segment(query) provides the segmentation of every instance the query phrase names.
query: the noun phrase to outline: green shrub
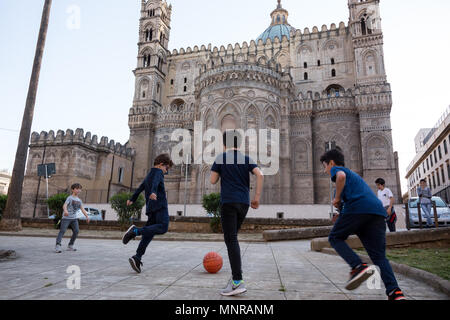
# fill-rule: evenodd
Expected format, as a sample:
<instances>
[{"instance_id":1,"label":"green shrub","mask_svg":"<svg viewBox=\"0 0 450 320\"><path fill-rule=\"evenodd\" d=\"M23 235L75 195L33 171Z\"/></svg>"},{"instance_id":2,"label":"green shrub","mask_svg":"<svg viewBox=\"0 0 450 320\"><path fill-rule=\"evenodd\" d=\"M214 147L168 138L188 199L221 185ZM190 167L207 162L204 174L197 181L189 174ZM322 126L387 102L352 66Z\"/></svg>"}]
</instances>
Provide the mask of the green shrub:
<instances>
[{"instance_id":1,"label":"green shrub","mask_svg":"<svg viewBox=\"0 0 450 320\"><path fill-rule=\"evenodd\" d=\"M4 210L6 206L7 199L7 195L0 195L0 220L1 220L3 213Z\"/></svg>"},{"instance_id":2,"label":"green shrub","mask_svg":"<svg viewBox=\"0 0 450 320\"><path fill-rule=\"evenodd\" d=\"M220 209L221 206L220 193L213 193L208 195L204 195L202 201L202 205L208 214L212 214L211 220L210 223L211 228L214 233L217 233L221 232Z\"/></svg>"},{"instance_id":3,"label":"green shrub","mask_svg":"<svg viewBox=\"0 0 450 320\"><path fill-rule=\"evenodd\" d=\"M69 196L69 194L65 193L60 193L52 196L47 200L46 201L49 207L50 215L55 215L54 221L55 225L55 228L58 228L58 225L63 215L63 206L66 200Z\"/></svg>"},{"instance_id":4,"label":"green shrub","mask_svg":"<svg viewBox=\"0 0 450 320\"><path fill-rule=\"evenodd\" d=\"M118 216L118 220L122 227L124 229L130 226L132 218L139 219L142 209L145 204L145 199L142 194L138 197L137 201L133 203L133 205L127 207L127 201L131 198L133 194L128 192L122 192L124 193L119 193L115 195L110 198L110 203L113 210L115 210Z\"/></svg>"}]
</instances>

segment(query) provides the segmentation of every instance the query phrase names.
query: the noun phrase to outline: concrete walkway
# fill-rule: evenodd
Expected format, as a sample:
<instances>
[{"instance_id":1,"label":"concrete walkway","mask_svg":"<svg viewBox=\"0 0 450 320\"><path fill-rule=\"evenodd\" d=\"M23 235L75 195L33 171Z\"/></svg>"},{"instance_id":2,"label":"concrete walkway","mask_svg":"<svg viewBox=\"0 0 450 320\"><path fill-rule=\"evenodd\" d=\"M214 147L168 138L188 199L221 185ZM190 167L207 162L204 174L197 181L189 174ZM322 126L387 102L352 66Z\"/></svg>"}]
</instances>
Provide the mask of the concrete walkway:
<instances>
[{"instance_id":1,"label":"concrete walkway","mask_svg":"<svg viewBox=\"0 0 450 320\"><path fill-rule=\"evenodd\" d=\"M310 241L270 243L241 242L244 276L248 290L246 294L233 298L224 298L219 293L220 288L224 287L230 277L230 269L225 246L222 242L155 241L151 243L144 258L143 273L137 274L129 267L128 258L134 254L138 241L132 241L126 247L118 240L78 239L76 243L77 252L64 251L59 254L53 253L54 243L53 238L0 236L1 249L10 249L16 251L18 258L0 262L0 299L101 299L121 299L208 300L220 299L247 300L346 300L350 299L385 300L384 287L381 283L381 289L369 289L366 283L352 293L344 289L349 269L340 257L310 251ZM422 283L397 275L400 285L409 299L449 299L446 295ZM218 274L209 274L204 271L202 264L203 256L210 251L220 252L224 259L224 266ZM72 275L67 272L67 268L73 265L79 266L81 273L81 286L80 290L67 288L67 279ZM63 247L67 245L68 240L64 238Z\"/></svg>"}]
</instances>

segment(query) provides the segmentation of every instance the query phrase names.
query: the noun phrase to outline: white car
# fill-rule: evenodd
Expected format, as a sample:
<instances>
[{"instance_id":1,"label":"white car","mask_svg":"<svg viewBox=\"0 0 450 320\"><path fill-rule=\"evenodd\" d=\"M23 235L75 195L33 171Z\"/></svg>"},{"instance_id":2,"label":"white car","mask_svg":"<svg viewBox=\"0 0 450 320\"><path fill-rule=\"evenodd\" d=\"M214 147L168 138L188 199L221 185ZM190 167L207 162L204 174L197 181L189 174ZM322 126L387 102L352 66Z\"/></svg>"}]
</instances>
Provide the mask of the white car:
<instances>
[{"instance_id":1,"label":"white car","mask_svg":"<svg viewBox=\"0 0 450 320\"><path fill-rule=\"evenodd\" d=\"M432 201L436 202L436 206L439 226L450 226L450 209L446 203L439 197L432 197ZM418 228L419 226L418 207L417 209L418 203L418 197L413 197L408 201L409 209L409 223L411 228ZM421 211L422 221L422 225L425 226L427 222L422 210ZM431 213L431 218L434 226L435 221L434 214L434 210L432 206Z\"/></svg>"},{"instance_id":2,"label":"white car","mask_svg":"<svg viewBox=\"0 0 450 320\"><path fill-rule=\"evenodd\" d=\"M85 210L88 214L90 221L101 221L103 220L101 212L98 209L94 208L86 207ZM82 220L86 220L86 218L84 214L83 214L81 210L80 210L78 211L77 212L77 219Z\"/></svg>"}]
</instances>

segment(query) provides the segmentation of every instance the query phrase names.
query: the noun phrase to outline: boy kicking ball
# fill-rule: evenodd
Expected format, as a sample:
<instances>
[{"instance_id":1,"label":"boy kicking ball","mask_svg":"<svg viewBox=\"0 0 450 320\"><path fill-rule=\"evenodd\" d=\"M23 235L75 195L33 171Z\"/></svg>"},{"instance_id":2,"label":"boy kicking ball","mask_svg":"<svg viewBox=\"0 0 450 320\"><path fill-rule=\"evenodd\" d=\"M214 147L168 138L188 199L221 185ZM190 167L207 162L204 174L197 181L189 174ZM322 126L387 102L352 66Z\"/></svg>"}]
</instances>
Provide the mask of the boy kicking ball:
<instances>
[{"instance_id":1,"label":"boy kicking ball","mask_svg":"<svg viewBox=\"0 0 450 320\"><path fill-rule=\"evenodd\" d=\"M160 235L164 234L168 231L169 223L168 203L167 201L164 183L164 175L168 174L169 169L174 165L168 154L164 154L157 156L154 162L154 166L131 198L127 203L128 206L132 205L137 199L140 193L145 191L146 207L146 213L148 220L145 227L141 228L132 225L124 235L122 240L123 244L127 244L137 236L141 235L142 237L135 255L129 259L129 263L134 271L141 274L142 258L145 253L146 249L156 234Z\"/></svg>"},{"instance_id":2,"label":"boy kicking ball","mask_svg":"<svg viewBox=\"0 0 450 320\"><path fill-rule=\"evenodd\" d=\"M351 266L350 278L346 286L346 290L354 290L373 275L373 269L361 261L360 257L349 247L345 241L350 235L354 234L358 236L372 261L379 267L382 280L386 288L386 293L389 300L406 300L398 284L389 262L386 257L386 230L385 221L387 214L382 204L373 192L360 176L345 167L344 156L339 150L331 150L323 155L320 159L326 173L330 174L332 182L336 182L336 194L332 204L337 208L342 208L333 228L329 236L329 241L334 250Z\"/></svg>"}]
</instances>

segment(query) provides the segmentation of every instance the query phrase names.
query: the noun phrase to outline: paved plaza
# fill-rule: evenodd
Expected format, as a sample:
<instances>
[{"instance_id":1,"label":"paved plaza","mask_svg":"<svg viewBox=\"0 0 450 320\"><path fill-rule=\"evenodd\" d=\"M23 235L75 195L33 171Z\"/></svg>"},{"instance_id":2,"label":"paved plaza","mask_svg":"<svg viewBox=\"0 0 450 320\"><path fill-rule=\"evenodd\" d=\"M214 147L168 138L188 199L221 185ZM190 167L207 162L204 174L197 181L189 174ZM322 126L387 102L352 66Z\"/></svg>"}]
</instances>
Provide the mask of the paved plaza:
<instances>
[{"instance_id":1,"label":"paved plaza","mask_svg":"<svg viewBox=\"0 0 450 320\"><path fill-rule=\"evenodd\" d=\"M119 240L80 239L76 241L77 252L64 251L59 254L53 252L55 238L0 236L0 249L11 249L17 252L17 259L0 261L0 299L45 299L108 300L112 299L161 300L352 300L385 300L384 287L369 289L366 282L356 290L351 292L344 289L349 270L347 266L340 257L310 251L310 241L297 241L273 243L241 243L244 275L248 292L238 297L226 298L219 294L220 289L226 285L231 273L224 243L217 242L169 241L155 241L151 243L143 260L143 273L137 274L129 267L128 258L134 254L138 241L132 241L126 246ZM424 284L397 274L400 285L408 299L424 300L449 299L446 295ZM223 256L224 266L218 274L207 274L202 265L203 256L210 251L217 251ZM68 289L67 281L72 274L66 272L69 266L79 266L81 273L80 289ZM68 239L63 240L63 248L67 247Z\"/></svg>"}]
</instances>

